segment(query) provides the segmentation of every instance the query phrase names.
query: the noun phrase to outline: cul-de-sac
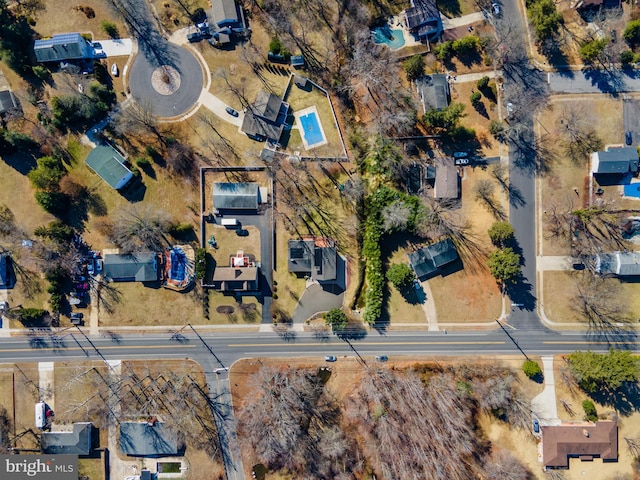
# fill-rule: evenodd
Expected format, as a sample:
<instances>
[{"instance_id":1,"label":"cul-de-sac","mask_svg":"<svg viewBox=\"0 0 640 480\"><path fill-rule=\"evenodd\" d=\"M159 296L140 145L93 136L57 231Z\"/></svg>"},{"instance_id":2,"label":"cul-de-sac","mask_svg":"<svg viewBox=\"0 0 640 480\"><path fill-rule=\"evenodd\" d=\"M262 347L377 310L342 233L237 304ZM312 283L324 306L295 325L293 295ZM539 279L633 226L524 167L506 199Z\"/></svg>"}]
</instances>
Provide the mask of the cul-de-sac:
<instances>
[{"instance_id":1,"label":"cul-de-sac","mask_svg":"<svg viewBox=\"0 0 640 480\"><path fill-rule=\"evenodd\" d=\"M617 0L0 0L0 480L639 480L640 473L640 5Z\"/></svg>"}]
</instances>

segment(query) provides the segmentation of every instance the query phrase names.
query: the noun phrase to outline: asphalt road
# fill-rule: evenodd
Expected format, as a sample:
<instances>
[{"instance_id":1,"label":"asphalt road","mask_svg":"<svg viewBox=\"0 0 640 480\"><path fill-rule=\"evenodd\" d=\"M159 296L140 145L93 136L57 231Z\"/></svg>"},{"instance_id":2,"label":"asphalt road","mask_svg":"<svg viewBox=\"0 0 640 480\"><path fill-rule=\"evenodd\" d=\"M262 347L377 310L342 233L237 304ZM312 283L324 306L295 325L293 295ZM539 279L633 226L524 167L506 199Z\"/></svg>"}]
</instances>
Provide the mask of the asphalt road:
<instances>
[{"instance_id":1,"label":"asphalt road","mask_svg":"<svg viewBox=\"0 0 640 480\"><path fill-rule=\"evenodd\" d=\"M501 355L520 354L534 355L568 353L577 350L607 351L611 345L638 351L640 343L634 334L622 334L610 338L591 336L583 332L557 332L542 328L516 328L506 323L503 327L484 332L462 333L427 332L391 332L382 335L372 330L361 340L344 341L334 336L318 340L310 334L300 333L286 341L272 333L202 333L198 336L184 329L178 341L170 334L132 334L113 339L108 336L85 336L77 332L64 335L46 335L0 340L0 362L45 361L65 361L89 359L107 359L190 358L200 362L207 373L215 373L216 369L231 367L240 358L271 357L321 357L325 355L347 356L402 355L420 356Z\"/></svg>"},{"instance_id":2,"label":"asphalt road","mask_svg":"<svg viewBox=\"0 0 640 480\"><path fill-rule=\"evenodd\" d=\"M548 73L547 78L550 90L554 93L603 93L616 94L626 92L635 92L640 91L640 71L632 69L624 70L599 71L591 70L576 71L570 70Z\"/></svg>"},{"instance_id":3,"label":"asphalt road","mask_svg":"<svg viewBox=\"0 0 640 480\"><path fill-rule=\"evenodd\" d=\"M203 78L202 69L197 59L187 49L169 43L160 38L159 42L165 42L161 47L163 56L158 55L142 50L137 55L129 74L129 86L133 97L143 105L149 105L155 115L162 117L173 117L185 113L195 105L201 93L203 85ZM181 81L179 88L172 95L162 95L153 88L151 81L152 72L161 65L170 65L179 72ZM165 56L171 59L168 64Z\"/></svg>"},{"instance_id":4,"label":"asphalt road","mask_svg":"<svg viewBox=\"0 0 640 480\"><path fill-rule=\"evenodd\" d=\"M627 132L632 132L632 145L638 145L640 142L640 102L630 98L625 98L622 103L623 107L623 116L624 128L619 137L621 143L626 141L623 135Z\"/></svg>"}]
</instances>

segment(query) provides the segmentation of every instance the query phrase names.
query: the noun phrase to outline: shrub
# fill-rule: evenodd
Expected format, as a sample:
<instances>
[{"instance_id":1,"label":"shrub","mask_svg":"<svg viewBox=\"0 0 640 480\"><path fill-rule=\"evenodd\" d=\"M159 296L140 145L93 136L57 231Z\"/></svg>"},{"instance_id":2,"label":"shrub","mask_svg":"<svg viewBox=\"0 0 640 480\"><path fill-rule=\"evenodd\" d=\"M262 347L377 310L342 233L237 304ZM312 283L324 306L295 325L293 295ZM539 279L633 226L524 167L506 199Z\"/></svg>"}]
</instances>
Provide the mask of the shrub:
<instances>
[{"instance_id":1,"label":"shrub","mask_svg":"<svg viewBox=\"0 0 640 480\"><path fill-rule=\"evenodd\" d=\"M623 33L623 37L627 42L629 44L633 46L637 45L640 41L640 19L638 20L634 20L629 22L626 27Z\"/></svg>"},{"instance_id":2,"label":"shrub","mask_svg":"<svg viewBox=\"0 0 640 480\"><path fill-rule=\"evenodd\" d=\"M26 323L39 323L43 318L46 312L45 310L36 308L22 308L19 312L19 318L21 322Z\"/></svg>"},{"instance_id":3,"label":"shrub","mask_svg":"<svg viewBox=\"0 0 640 480\"><path fill-rule=\"evenodd\" d=\"M493 276L501 285L505 285L509 283L515 283L521 271L520 259L520 255L514 252L512 248L497 249L488 256L488 265Z\"/></svg>"},{"instance_id":4,"label":"shrub","mask_svg":"<svg viewBox=\"0 0 640 480\"><path fill-rule=\"evenodd\" d=\"M408 265L404 263L395 264L390 267L387 272L387 279L399 290L405 289L411 285L415 277L414 273Z\"/></svg>"},{"instance_id":5,"label":"shrub","mask_svg":"<svg viewBox=\"0 0 640 480\"><path fill-rule=\"evenodd\" d=\"M340 308L335 308L328 311L324 316L326 325L330 325L335 333L336 332L344 330L347 325L348 320L346 314Z\"/></svg>"},{"instance_id":6,"label":"shrub","mask_svg":"<svg viewBox=\"0 0 640 480\"><path fill-rule=\"evenodd\" d=\"M193 226L190 224L174 224L176 225L171 225L169 229L169 232L172 236L177 237L183 236L189 234L193 232Z\"/></svg>"},{"instance_id":7,"label":"shrub","mask_svg":"<svg viewBox=\"0 0 640 480\"><path fill-rule=\"evenodd\" d=\"M63 309L65 301L65 297L63 294L59 293L53 293L50 298L49 303L52 311L56 312L60 312Z\"/></svg>"},{"instance_id":8,"label":"shrub","mask_svg":"<svg viewBox=\"0 0 640 480\"><path fill-rule=\"evenodd\" d=\"M452 41L447 41L438 44L433 47L434 54L438 60L443 61L447 60L454 54L453 43Z\"/></svg>"},{"instance_id":9,"label":"shrub","mask_svg":"<svg viewBox=\"0 0 640 480\"><path fill-rule=\"evenodd\" d=\"M623 64L630 64L634 62L634 53L630 50L626 50L620 53L620 62Z\"/></svg>"},{"instance_id":10,"label":"shrub","mask_svg":"<svg viewBox=\"0 0 640 480\"><path fill-rule=\"evenodd\" d=\"M109 37L114 38L114 39L119 37L119 33L117 27L115 23L107 20L102 20L101 23L101 28Z\"/></svg>"},{"instance_id":11,"label":"shrub","mask_svg":"<svg viewBox=\"0 0 640 480\"><path fill-rule=\"evenodd\" d=\"M271 39L271 40L269 44L269 51L274 54L281 54L284 48L280 40L277 36L276 36Z\"/></svg>"},{"instance_id":12,"label":"shrub","mask_svg":"<svg viewBox=\"0 0 640 480\"><path fill-rule=\"evenodd\" d=\"M408 59L403 63L403 67L406 73L408 81L413 81L415 80L424 74L425 68L424 58L420 54L416 54Z\"/></svg>"},{"instance_id":13,"label":"shrub","mask_svg":"<svg viewBox=\"0 0 640 480\"><path fill-rule=\"evenodd\" d=\"M579 51L581 57L585 62L592 63L596 61L600 56L610 41L607 37L602 39L596 39L589 42L586 42L581 45Z\"/></svg>"},{"instance_id":14,"label":"shrub","mask_svg":"<svg viewBox=\"0 0 640 480\"><path fill-rule=\"evenodd\" d=\"M61 192L36 191L35 196L36 202L46 211L54 215L59 215L63 214L67 211L69 200L65 194Z\"/></svg>"},{"instance_id":15,"label":"shrub","mask_svg":"<svg viewBox=\"0 0 640 480\"><path fill-rule=\"evenodd\" d=\"M515 231L513 227L510 223L502 221L493 223L488 231L488 234L493 244L497 246L503 246L510 241L514 239Z\"/></svg>"},{"instance_id":16,"label":"shrub","mask_svg":"<svg viewBox=\"0 0 640 480\"><path fill-rule=\"evenodd\" d=\"M466 36L453 42L453 49L456 55L467 55L477 50L479 46L479 40L477 36L470 35L472 36Z\"/></svg>"},{"instance_id":17,"label":"shrub","mask_svg":"<svg viewBox=\"0 0 640 480\"><path fill-rule=\"evenodd\" d=\"M480 91L481 90L485 89L488 85L490 80L488 76L484 76L477 81L477 87Z\"/></svg>"},{"instance_id":18,"label":"shrub","mask_svg":"<svg viewBox=\"0 0 640 480\"><path fill-rule=\"evenodd\" d=\"M475 91L471 94L470 99L470 101L472 105L472 106L477 107L481 102L482 94L479 92Z\"/></svg>"},{"instance_id":19,"label":"shrub","mask_svg":"<svg viewBox=\"0 0 640 480\"><path fill-rule=\"evenodd\" d=\"M489 132L495 137L499 136L500 135L504 132L504 126L501 122L496 120L492 120L489 125Z\"/></svg>"},{"instance_id":20,"label":"shrub","mask_svg":"<svg viewBox=\"0 0 640 480\"><path fill-rule=\"evenodd\" d=\"M143 170L150 167L151 163L149 159L145 157L137 157L135 161L136 165Z\"/></svg>"},{"instance_id":21,"label":"shrub","mask_svg":"<svg viewBox=\"0 0 640 480\"><path fill-rule=\"evenodd\" d=\"M36 21L33 17L29 16L28 18L27 16L27 22L30 26L34 26L36 25Z\"/></svg>"},{"instance_id":22,"label":"shrub","mask_svg":"<svg viewBox=\"0 0 640 480\"><path fill-rule=\"evenodd\" d=\"M93 8L88 6L84 6L82 9L83 12L88 19L92 19L95 18L95 12Z\"/></svg>"},{"instance_id":23,"label":"shrub","mask_svg":"<svg viewBox=\"0 0 640 480\"><path fill-rule=\"evenodd\" d=\"M598 420L598 417L596 408L594 402L590 400L585 400L582 402L582 406L586 416L587 420L594 422Z\"/></svg>"},{"instance_id":24,"label":"shrub","mask_svg":"<svg viewBox=\"0 0 640 480\"><path fill-rule=\"evenodd\" d=\"M204 279L206 273L207 267L207 263L206 250L203 248L197 248L195 256L195 262L196 278L200 280Z\"/></svg>"},{"instance_id":25,"label":"shrub","mask_svg":"<svg viewBox=\"0 0 640 480\"><path fill-rule=\"evenodd\" d=\"M532 379L538 377L542 374L542 370L537 362L530 360L526 360L523 365L523 371L528 378Z\"/></svg>"},{"instance_id":26,"label":"shrub","mask_svg":"<svg viewBox=\"0 0 640 480\"><path fill-rule=\"evenodd\" d=\"M193 13L190 17L190 18L194 23L198 23L202 22L207 19L206 18L206 13L204 9L200 7L193 12Z\"/></svg>"}]
</instances>

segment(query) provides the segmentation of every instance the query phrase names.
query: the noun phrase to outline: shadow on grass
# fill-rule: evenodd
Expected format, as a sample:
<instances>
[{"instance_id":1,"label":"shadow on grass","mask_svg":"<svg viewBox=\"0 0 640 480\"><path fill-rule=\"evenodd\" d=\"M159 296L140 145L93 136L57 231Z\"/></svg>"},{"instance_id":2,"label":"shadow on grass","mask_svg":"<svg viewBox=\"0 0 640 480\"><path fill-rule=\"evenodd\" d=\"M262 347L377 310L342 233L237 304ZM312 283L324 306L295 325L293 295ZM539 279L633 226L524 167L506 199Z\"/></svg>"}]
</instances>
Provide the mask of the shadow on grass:
<instances>
[{"instance_id":1,"label":"shadow on grass","mask_svg":"<svg viewBox=\"0 0 640 480\"><path fill-rule=\"evenodd\" d=\"M449 17L456 17L461 15L462 13L459 0L438 0L437 3L438 10L445 15Z\"/></svg>"},{"instance_id":2,"label":"shadow on grass","mask_svg":"<svg viewBox=\"0 0 640 480\"><path fill-rule=\"evenodd\" d=\"M592 399L600 404L615 408L618 413L626 416L631 414L640 410L640 385L636 382L625 382L619 389L614 391L602 390L589 394Z\"/></svg>"}]
</instances>

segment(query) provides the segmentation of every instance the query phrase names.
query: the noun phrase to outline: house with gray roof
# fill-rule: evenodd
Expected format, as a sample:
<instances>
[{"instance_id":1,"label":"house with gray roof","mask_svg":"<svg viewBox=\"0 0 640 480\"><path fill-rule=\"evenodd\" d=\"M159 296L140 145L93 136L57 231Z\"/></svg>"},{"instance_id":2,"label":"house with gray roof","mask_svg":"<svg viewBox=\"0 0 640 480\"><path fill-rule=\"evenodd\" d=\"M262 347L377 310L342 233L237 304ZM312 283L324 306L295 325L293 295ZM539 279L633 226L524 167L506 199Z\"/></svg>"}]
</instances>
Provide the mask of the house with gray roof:
<instances>
[{"instance_id":1,"label":"house with gray roof","mask_svg":"<svg viewBox=\"0 0 640 480\"><path fill-rule=\"evenodd\" d=\"M427 279L440 273L442 269L451 264L459 259L458 253L451 239L446 239L419 249L408 254L410 265L416 275L416 277L422 281Z\"/></svg>"},{"instance_id":2,"label":"house with gray roof","mask_svg":"<svg viewBox=\"0 0 640 480\"><path fill-rule=\"evenodd\" d=\"M133 173L124 165L125 159L119 152L109 145L97 145L89 154L85 162L99 177L116 190L121 190L130 182L133 177Z\"/></svg>"},{"instance_id":3,"label":"house with gray roof","mask_svg":"<svg viewBox=\"0 0 640 480\"><path fill-rule=\"evenodd\" d=\"M74 60L89 59L94 57L94 50L91 44L79 33L66 33L57 35L48 39L36 40L34 44L34 52L38 62L45 63L60 62L70 60Z\"/></svg>"},{"instance_id":4,"label":"house with gray roof","mask_svg":"<svg viewBox=\"0 0 640 480\"><path fill-rule=\"evenodd\" d=\"M626 251L624 252L618 251L616 252L596 254L595 263L595 271L603 276L632 277L640 276L640 252L634 251Z\"/></svg>"},{"instance_id":5,"label":"house with gray roof","mask_svg":"<svg viewBox=\"0 0 640 480\"><path fill-rule=\"evenodd\" d=\"M120 422L120 452L125 455L141 457L151 457L174 456L179 454L183 447L177 431L173 428L168 426L163 422L153 421L155 422Z\"/></svg>"},{"instance_id":6,"label":"house with gray roof","mask_svg":"<svg viewBox=\"0 0 640 480\"><path fill-rule=\"evenodd\" d=\"M6 113L12 111L16 111L20 110L20 108L13 93L9 90L0 91L0 114Z\"/></svg>"},{"instance_id":7,"label":"house with gray roof","mask_svg":"<svg viewBox=\"0 0 640 480\"><path fill-rule=\"evenodd\" d=\"M602 175L625 175L629 173L636 174L638 171L639 158L637 149L634 147L624 147L620 148L607 148L605 151L591 152L591 171L594 176Z\"/></svg>"},{"instance_id":8,"label":"house with gray roof","mask_svg":"<svg viewBox=\"0 0 640 480\"><path fill-rule=\"evenodd\" d=\"M285 127L285 122L289 109L289 104L284 102L282 98L272 93L263 90L258 93L255 101L246 109L241 129L241 131L254 140L263 141L269 141L273 143L278 143Z\"/></svg>"},{"instance_id":9,"label":"house with gray roof","mask_svg":"<svg viewBox=\"0 0 640 480\"><path fill-rule=\"evenodd\" d=\"M236 0L211 0L212 7L210 10L210 17L218 28L218 29L231 28L238 28L242 26L239 8L235 1Z\"/></svg>"},{"instance_id":10,"label":"house with gray roof","mask_svg":"<svg viewBox=\"0 0 640 480\"><path fill-rule=\"evenodd\" d=\"M436 0L411 0L411 7L405 10L405 23L410 32L422 42L432 41L438 38L443 29L441 18L436 4Z\"/></svg>"},{"instance_id":11,"label":"house with gray roof","mask_svg":"<svg viewBox=\"0 0 640 480\"><path fill-rule=\"evenodd\" d=\"M303 237L302 239L296 240L289 240L288 249L288 271L299 276L306 276L321 282L336 280L337 276L337 262L338 256L336 242L332 239L324 237Z\"/></svg>"},{"instance_id":12,"label":"house with gray roof","mask_svg":"<svg viewBox=\"0 0 640 480\"><path fill-rule=\"evenodd\" d=\"M74 455L85 456L90 455L93 449L93 433L92 423L85 422L74 423L71 431L46 431L41 433L40 444L41 450L43 454L58 455Z\"/></svg>"},{"instance_id":13,"label":"house with gray roof","mask_svg":"<svg viewBox=\"0 0 640 480\"><path fill-rule=\"evenodd\" d=\"M433 109L442 110L448 107L450 95L449 85L445 74L434 74L430 75L425 75L417 79L415 83L422 106L425 113Z\"/></svg>"},{"instance_id":14,"label":"house with gray roof","mask_svg":"<svg viewBox=\"0 0 640 480\"><path fill-rule=\"evenodd\" d=\"M253 211L257 210L260 202L260 189L258 183L253 183L239 182L235 183L229 182L216 182L213 186L213 204L214 208L222 212L231 210L240 211Z\"/></svg>"},{"instance_id":15,"label":"house with gray roof","mask_svg":"<svg viewBox=\"0 0 640 480\"><path fill-rule=\"evenodd\" d=\"M450 157L445 157L443 158L436 158L434 162L435 166L434 195L434 199L442 201L450 201L460 199L460 178L457 167L455 166L454 159Z\"/></svg>"},{"instance_id":16,"label":"house with gray roof","mask_svg":"<svg viewBox=\"0 0 640 480\"><path fill-rule=\"evenodd\" d=\"M105 254L103 261L103 275L110 280L116 282L154 282L160 280L160 269L158 263L159 255L153 252L139 252L128 254Z\"/></svg>"}]
</instances>

